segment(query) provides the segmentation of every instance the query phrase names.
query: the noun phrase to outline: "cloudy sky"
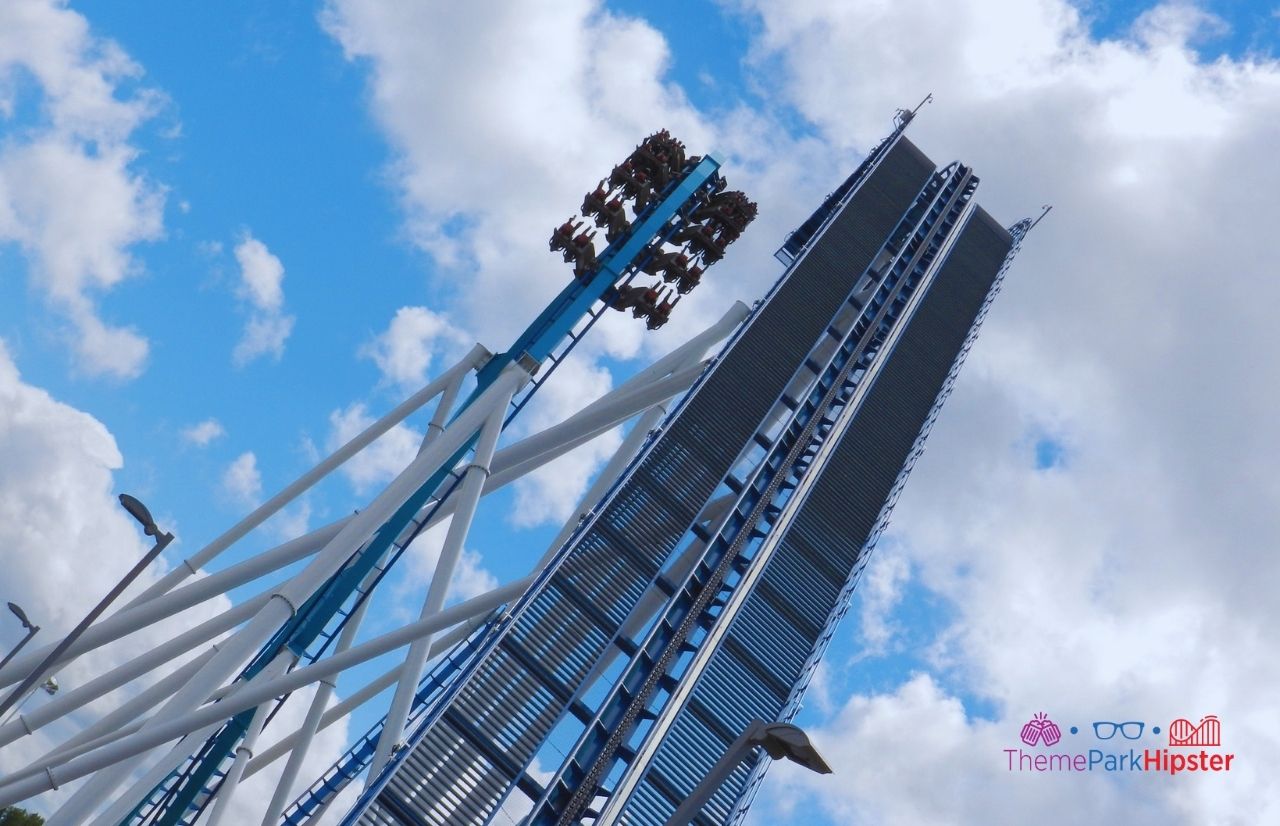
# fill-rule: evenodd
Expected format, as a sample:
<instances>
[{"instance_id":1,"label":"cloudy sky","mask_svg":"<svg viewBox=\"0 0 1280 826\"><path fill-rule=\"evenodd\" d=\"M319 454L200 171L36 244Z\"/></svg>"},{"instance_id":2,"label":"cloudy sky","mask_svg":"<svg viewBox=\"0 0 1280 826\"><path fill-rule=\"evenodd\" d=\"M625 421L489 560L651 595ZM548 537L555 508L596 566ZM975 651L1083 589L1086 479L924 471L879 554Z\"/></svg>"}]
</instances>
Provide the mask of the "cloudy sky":
<instances>
[{"instance_id":1,"label":"cloudy sky","mask_svg":"<svg viewBox=\"0 0 1280 826\"><path fill-rule=\"evenodd\" d=\"M761 203L761 218L657 336L622 316L604 322L529 411L523 429L555 421L720 315L734 299L755 300L779 273L771 251L889 128L892 111L934 94L909 134L937 162L959 159L977 168L980 201L1005 224L1055 205L1027 242L904 496L800 717L837 775L819 778L782 766L769 775L750 818L756 824L1082 823L1241 824L1279 822L1280 666L1277 643L1280 519L1277 233L1280 183L1280 7L1270 1L1148 4L1126 0L867 0L421 3L363 0L263 3L0 3L0 600L18 600L50 641L69 628L146 547L113 496L129 490L180 536L168 564L188 554L478 341L500 351L570 274L545 248L547 233L639 138L661 126L722 159L729 181ZM1089 749L1091 721L1219 717L1232 771L1198 776L1014 773L1005 764L1023 722L1043 710ZM524 572L620 436L614 433L486 504L455 586L471 594ZM359 508L412 455L424 424L413 419L227 555L228 562ZM416 614L432 551L426 541L386 597L371 634ZM336 726L318 747L314 770L340 750L349 733ZM72 686L116 655L105 651L59 677ZM5 772L41 750L27 742L0 753ZM20 639L18 622L0 616L0 647ZM119 647L134 653L161 638L161 630Z\"/></svg>"}]
</instances>

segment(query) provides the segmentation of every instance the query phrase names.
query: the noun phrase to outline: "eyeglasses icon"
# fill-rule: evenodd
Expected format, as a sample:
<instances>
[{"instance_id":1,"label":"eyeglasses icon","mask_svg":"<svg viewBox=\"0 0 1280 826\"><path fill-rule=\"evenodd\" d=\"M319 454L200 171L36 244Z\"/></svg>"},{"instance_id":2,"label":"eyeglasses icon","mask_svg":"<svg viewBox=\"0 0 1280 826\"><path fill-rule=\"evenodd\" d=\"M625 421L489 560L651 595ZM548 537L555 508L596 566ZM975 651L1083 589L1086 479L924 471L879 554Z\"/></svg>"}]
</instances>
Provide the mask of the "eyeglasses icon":
<instances>
[{"instance_id":1,"label":"eyeglasses icon","mask_svg":"<svg viewBox=\"0 0 1280 826\"><path fill-rule=\"evenodd\" d=\"M1135 740L1141 737L1144 729L1144 723L1139 721L1131 721L1120 723L1105 721L1098 721L1093 723L1093 728L1097 739L1103 740L1112 739L1118 731L1126 739Z\"/></svg>"}]
</instances>

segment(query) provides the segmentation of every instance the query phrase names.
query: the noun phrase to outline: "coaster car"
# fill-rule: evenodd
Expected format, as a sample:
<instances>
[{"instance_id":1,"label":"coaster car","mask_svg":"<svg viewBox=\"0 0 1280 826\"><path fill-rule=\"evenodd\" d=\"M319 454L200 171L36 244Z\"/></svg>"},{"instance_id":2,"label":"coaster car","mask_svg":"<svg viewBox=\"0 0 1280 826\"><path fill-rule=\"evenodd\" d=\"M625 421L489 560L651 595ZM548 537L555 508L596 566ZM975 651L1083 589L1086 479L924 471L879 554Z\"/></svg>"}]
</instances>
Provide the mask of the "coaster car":
<instances>
[{"instance_id":1,"label":"coaster car","mask_svg":"<svg viewBox=\"0 0 1280 826\"><path fill-rule=\"evenodd\" d=\"M575 222L572 217L553 231L549 243L549 248L552 252L568 250L572 246L574 239L582 225L582 221ZM566 254L565 258L566 262L572 259L571 255Z\"/></svg>"},{"instance_id":2,"label":"coaster car","mask_svg":"<svg viewBox=\"0 0 1280 826\"><path fill-rule=\"evenodd\" d=\"M690 252L698 256L703 264L707 265L718 261L723 257L725 249L730 240L717 235L716 231L703 224L689 224L677 231L672 239L676 243L686 245Z\"/></svg>"},{"instance_id":3,"label":"coaster car","mask_svg":"<svg viewBox=\"0 0 1280 826\"><path fill-rule=\"evenodd\" d=\"M676 288L678 293L682 295L689 293L700 284L701 275L705 272L705 267L695 265L684 272L680 274Z\"/></svg>"},{"instance_id":4,"label":"coaster car","mask_svg":"<svg viewBox=\"0 0 1280 826\"><path fill-rule=\"evenodd\" d=\"M621 196L609 198L610 193L603 181L596 189L585 197L582 207L584 215L593 217L597 226L605 228L605 237L609 243L627 232L630 228L631 224L627 217Z\"/></svg>"},{"instance_id":5,"label":"coaster car","mask_svg":"<svg viewBox=\"0 0 1280 826\"><path fill-rule=\"evenodd\" d=\"M692 266L689 256L680 251L671 252L663 250L657 250L641 269L650 275L660 275L665 283L676 283L679 294L686 294L700 283L701 274L705 271L705 267Z\"/></svg>"},{"instance_id":6,"label":"coaster car","mask_svg":"<svg viewBox=\"0 0 1280 826\"><path fill-rule=\"evenodd\" d=\"M710 224L715 224L733 232L736 238L757 215L757 205L746 198L744 193L737 191L730 191L713 194L706 201L691 212L690 217L694 220Z\"/></svg>"},{"instance_id":7,"label":"coaster car","mask_svg":"<svg viewBox=\"0 0 1280 826\"><path fill-rule=\"evenodd\" d=\"M576 278L584 279L598 268L599 264L594 247L593 239L595 232L588 233L581 233L574 238L571 244L564 252L564 261L574 263L574 274Z\"/></svg>"},{"instance_id":8,"label":"coaster car","mask_svg":"<svg viewBox=\"0 0 1280 826\"><path fill-rule=\"evenodd\" d=\"M605 295L604 299L608 306L619 311L632 310L635 317L639 317L645 312L644 308L658 305L658 288L632 285L611 288Z\"/></svg>"}]
</instances>

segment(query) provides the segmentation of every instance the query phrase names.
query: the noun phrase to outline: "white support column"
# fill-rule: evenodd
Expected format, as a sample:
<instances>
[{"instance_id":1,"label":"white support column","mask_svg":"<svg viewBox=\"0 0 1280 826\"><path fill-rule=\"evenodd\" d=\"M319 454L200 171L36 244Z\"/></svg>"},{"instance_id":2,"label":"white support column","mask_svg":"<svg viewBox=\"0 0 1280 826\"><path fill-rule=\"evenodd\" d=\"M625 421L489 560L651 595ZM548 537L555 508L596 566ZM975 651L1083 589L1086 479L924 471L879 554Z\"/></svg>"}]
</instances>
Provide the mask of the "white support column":
<instances>
[{"instance_id":1,"label":"white support column","mask_svg":"<svg viewBox=\"0 0 1280 826\"><path fill-rule=\"evenodd\" d=\"M121 787L131 769L137 764L124 768L119 777L112 777L106 772L97 774L72 795L47 821L47 826L76 826L87 821L88 816L105 800L109 800L108 795ZM114 826L124 819L137 802L199 745L193 738L177 743L137 781L129 789L140 790L136 799L126 804L126 797L119 797L92 821L92 826ZM124 732L142 731L149 720L129 725L103 739L105 749L129 736ZM278 677L286 663L277 658L264 670Z\"/></svg>"},{"instance_id":2,"label":"white support column","mask_svg":"<svg viewBox=\"0 0 1280 826\"><path fill-rule=\"evenodd\" d=\"M140 730L142 722L131 722L141 711L156 706L154 701L141 708L140 697L124 705L90 728L42 756L28 767L0 778L0 787L37 774ZM319 720L319 731L342 719L392 685L404 667L402 662L326 711ZM461 641L487 620L494 608L482 608L472 617L460 623L433 643L430 656L434 657L445 652ZM244 776L249 777L293 748L302 733L301 729L274 744L250 762ZM509 599L519 595L531 581L531 576L502 587ZM231 683L214 691L208 700L216 701L228 696L243 684ZM197 667L214 654L212 649L195 662L187 665ZM172 694L170 689L156 694L161 699ZM333 680L321 680L321 687Z\"/></svg>"},{"instance_id":3,"label":"white support column","mask_svg":"<svg viewBox=\"0 0 1280 826\"><path fill-rule=\"evenodd\" d=\"M322 730L344 718L395 683L404 667L403 662L385 672L326 711L320 719L318 730ZM463 640L488 619L491 610L480 613L449 631L432 643L430 656L435 657L447 651ZM251 776L294 748L303 731L299 729L266 749L252 760L246 772L246 777ZM531 576L503 587L512 598L519 596L532 580Z\"/></svg>"},{"instance_id":4,"label":"white support column","mask_svg":"<svg viewBox=\"0 0 1280 826\"><path fill-rule=\"evenodd\" d=\"M87 731L47 753L25 768L0 779L0 787L43 772L48 768L54 768L79 756L90 752L140 731L146 721L140 720L130 721L126 720L102 733L96 732L91 736L86 736ZM209 699L213 703L231 694L242 685L233 683L214 692ZM139 715L135 710L132 716Z\"/></svg>"},{"instance_id":5,"label":"white support column","mask_svg":"<svg viewBox=\"0 0 1280 826\"><path fill-rule=\"evenodd\" d=\"M646 385L633 393L617 399L611 394L599 400L590 407L567 420L526 438L498 452L495 456L491 475L485 486L485 494L490 493L619 425L655 404L666 401L688 389L704 368L698 364ZM452 511L446 499L429 524L434 524Z\"/></svg>"},{"instance_id":6,"label":"white support column","mask_svg":"<svg viewBox=\"0 0 1280 826\"><path fill-rule=\"evenodd\" d=\"M566 421L517 443L495 455L491 478L485 482L485 495L605 432L656 401L662 401L686 390L702 371L697 361L707 346L722 337L741 319L733 310L720 321ZM66 660L173 615L186 608L233 589L312 554L340 531L352 517L347 517L169 594L152 600L144 609L127 608L92 627L69 651ZM52 645L26 655L5 668L15 682L52 649ZM445 388L435 416L442 420L451 407L448 396L456 397L467 373L461 372ZM446 501L428 524L434 525L453 512L454 504ZM739 303L735 308L745 314L746 308Z\"/></svg>"},{"instance_id":7,"label":"white support column","mask_svg":"<svg viewBox=\"0 0 1280 826\"><path fill-rule=\"evenodd\" d=\"M278 569L312 555L335 537L352 517L345 517L231 567L135 607L124 609L94 624L71 646L55 665L64 668L74 657L121 638ZM5 669L6 678L3 683L16 682L24 677L54 649L56 643L15 659Z\"/></svg>"},{"instance_id":8,"label":"white support column","mask_svg":"<svg viewBox=\"0 0 1280 826\"><path fill-rule=\"evenodd\" d=\"M51 768L59 782L67 782L67 772L78 771L77 777L103 769L88 785L98 790L49 822L54 826L64 817L77 822L97 808L131 766L116 764L158 746L157 733L173 728L176 721L216 712L228 717L236 713L227 701L200 707L209 697L260 689L266 674L248 683L220 686L382 522L492 415L501 422L511 396L529 376L513 365L453 423L445 424L470 370L491 355L479 345L466 357L176 568L115 614L93 626L61 662L62 668L79 655L315 553L315 558L302 572L271 591L181 634L177 638L61 697L61 707L51 703L0 729L1 746L249 619L249 623L225 643L144 692L150 703L131 700L40 759L60 761ZM461 490L439 507L430 525L456 512L449 538L460 523L461 537L448 567L455 563L475 508L475 499L592 439L638 413L685 391L702 372L702 365L690 363L739 325L749 310L739 302L715 324L569 419L492 456L483 474L473 465L465 472ZM364 511L167 594L171 590L363 448L436 396L439 400L416 460ZM398 679L397 699L412 698L423 664L414 669L399 667L326 712L323 703L308 713L308 725L291 736L303 755L315 732L350 712L351 702L379 683L368 699ZM622 471L659 415L650 410L585 494L578 512L588 511ZM433 631L411 648L412 659L431 657L468 635L474 623L432 642ZM19 680L48 651L35 651L9 664L0 674L0 686ZM383 753L404 729L389 715L374 770L387 758ZM450 574L443 551L427 600L440 587L441 606ZM6 777L0 786L30 787L55 780L51 773L46 777ZM243 766L245 777L275 759L285 748L266 759L274 747ZM191 748L191 742L176 745L159 763L179 764ZM150 720L131 722L171 691L173 695ZM465 514L463 493L472 477L480 477L468 510ZM577 524L573 517L553 544L552 552ZM494 388L509 381L505 400ZM333 692L322 684L316 695Z\"/></svg>"},{"instance_id":9,"label":"white support column","mask_svg":"<svg viewBox=\"0 0 1280 826\"><path fill-rule=\"evenodd\" d=\"M131 681L161 665L184 655L194 648L235 627L253 615L269 602L271 593L263 593L184 632L166 643L149 650L130 661L31 712L23 721L15 720L0 727L0 746L7 745L58 718L77 709L119 686Z\"/></svg>"},{"instance_id":10,"label":"white support column","mask_svg":"<svg viewBox=\"0 0 1280 826\"><path fill-rule=\"evenodd\" d=\"M750 314L750 308L740 301L735 301L719 320L646 368L638 371L631 380L644 380L657 377L673 371L679 365L686 364L691 356L696 362L714 345L732 334L737 328Z\"/></svg>"},{"instance_id":11,"label":"white support column","mask_svg":"<svg viewBox=\"0 0 1280 826\"><path fill-rule=\"evenodd\" d=\"M151 740L156 731L167 731L172 722L189 715L208 694L231 676L303 603L334 574L354 550L366 541L423 483L465 445L494 408L497 400L506 400L530 375L516 364L509 364L484 393L452 422L443 435L413 461L367 508L351 519L302 572L281 585L255 617L225 642L223 648L150 720L141 732L125 739L133 743ZM114 765L129 756L121 754L124 741L99 750L106 755L120 755L90 770L94 771L111 766L85 787L108 793L129 772L129 765ZM97 806L100 800L87 798L73 807L70 800L59 812L66 822L74 822ZM83 766L105 758L96 751L75 760Z\"/></svg>"},{"instance_id":12,"label":"white support column","mask_svg":"<svg viewBox=\"0 0 1280 826\"><path fill-rule=\"evenodd\" d=\"M403 646L422 636L436 633L472 616L486 613L518 596L529 585L526 578L445 609L428 619L411 624L308 666L276 678L245 683L221 701L184 714L153 720L142 730L58 766L56 770L17 782L0 790L0 806L10 805L144 753L159 745L215 723L220 723L267 700L337 674ZM185 758L187 752L172 756L171 770ZM126 772L132 765L125 763Z\"/></svg>"},{"instance_id":13,"label":"white support column","mask_svg":"<svg viewBox=\"0 0 1280 826\"><path fill-rule=\"evenodd\" d=\"M168 770L160 770L163 760L147 770L139 782L148 784L152 788L163 780L168 774ZM190 737L201 742L220 728L221 721L192 732ZM122 812L120 816L113 821L107 819L112 813L112 808L104 812L93 822L93 826L97 826L105 821L110 826L118 826L129 812ZM185 747L181 742L173 746L171 751L176 751ZM46 821L46 826L55 821L51 820Z\"/></svg>"},{"instance_id":14,"label":"white support column","mask_svg":"<svg viewBox=\"0 0 1280 826\"><path fill-rule=\"evenodd\" d=\"M96 737L74 747L64 746L43 756L33 763L16 772L5 776L0 782L0 789L22 780L44 773L48 770L55 769L62 764L136 732L141 729L142 722L128 723L105 735Z\"/></svg>"},{"instance_id":15,"label":"white support column","mask_svg":"<svg viewBox=\"0 0 1280 826\"><path fill-rule=\"evenodd\" d=\"M440 611L444 604L454 569L468 535L503 425L507 407L505 402L501 407L495 407L480 433L472 463L464 471L458 492L452 498L457 502L420 614L420 620L424 620ZM370 780L381 770L402 735L432 642L431 637L427 635L411 644L376 749L368 776Z\"/></svg>"},{"instance_id":16,"label":"white support column","mask_svg":"<svg viewBox=\"0 0 1280 826\"><path fill-rule=\"evenodd\" d=\"M448 387L454 379L482 363L491 354L478 343L469 354L370 426L260 506L243 519L147 589L125 607L132 607L170 590L233 544L361 450Z\"/></svg>"},{"instance_id":17,"label":"white support column","mask_svg":"<svg viewBox=\"0 0 1280 826\"><path fill-rule=\"evenodd\" d=\"M420 453L429 446L439 434L443 432L448 415L454 408L465 377L467 373L459 373L445 389L428 424L418 451Z\"/></svg>"},{"instance_id":18,"label":"white support column","mask_svg":"<svg viewBox=\"0 0 1280 826\"><path fill-rule=\"evenodd\" d=\"M270 712L267 702L257 707L244 736L236 748L233 762L215 796L212 810L205 826L219 826L226 817L245 770L248 761L252 756L263 727Z\"/></svg>"},{"instance_id":19,"label":"white support column","mask_svg":"<svg viewBox=\"0 0 1280 826\"><path fill-rule=\"evenodd\" d=\"M320 724L322 716L336 687L336 677L319 681L297 740L267 808L263 821L264 826L275 826L289 800L288 795L294 784ZM334 654L341 654L350 648L359 630L372 599L371 595L363 600L345 624L334 649ZM368 592L378 575L376 571L371 571L362 584L362 590Z\"/></svg>"},{"instance_id":20,"label":"white support column","mask_svg":"<svg viewBox=\"0 0 1280 826\"><path fill-rule=\"evenodd\" d=\"M41 759L57 756L69 750L103 736L131 722L142 714L156 707L176 689L199 670L215 653L212 647L154 684L46 754ZM36 726L28 726L29 731Z\"/></svg>"}]
</instances>

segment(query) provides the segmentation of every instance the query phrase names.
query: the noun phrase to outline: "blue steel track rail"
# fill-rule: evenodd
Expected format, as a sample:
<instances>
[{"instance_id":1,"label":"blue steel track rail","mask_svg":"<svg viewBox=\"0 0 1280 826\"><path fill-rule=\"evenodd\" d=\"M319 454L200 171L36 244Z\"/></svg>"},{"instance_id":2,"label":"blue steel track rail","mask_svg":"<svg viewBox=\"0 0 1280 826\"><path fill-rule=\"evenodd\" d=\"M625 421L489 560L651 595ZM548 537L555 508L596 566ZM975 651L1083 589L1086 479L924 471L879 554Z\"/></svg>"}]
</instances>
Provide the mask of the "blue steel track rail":
<instances>
[{"instance_id":1,"label":"blue steel track rail","mask_svg":"<svg viewBox=\"0 0 1280 826\"><path fill-rule=\"evenodd\" d=\"M942 407L952 392L958 375L979 335L984 322L1025 237L1035 223L1030 219L1024 219L1007 228L1014 241L951 368L902 469L897 478L872 531L858 557L858 565L848 578L809 658L778 719L783 722L792 722L800 710L802 700L840 622L848 612L857 585L874 549L887 527L902 490L924 449L925 443ZM754 761L740 797L726 826L735 826L743 822L772 761L767 755L760 754Z\"/></svg>"},{"instance_id":2,"label":"blue steel track rail","mask_svg":"<svg viewBox=\"0 0 1280 826\"><path fill-rule=\"evenodd\" d=\"M477 373L477 386L458 408L455 419L488 389L508 365L516 361L534 374L546 359L555 366L586 330L573 331L586 318L588 328L601 313L593 309L610 288L631 278L646 261L652 243L668 239L683 219L685 207L700 189L714 185L720 163L708 154L696 162L655 199L655 203L637 216L628 232L607 247L598 257L599 266L589 280L572 280L515 341L508 351L493 356ZM453 468L467 456L479 436L475 434L419 488L325 586L303 605L296 616L279 630L241 674L241 679L251 678L287 648L306 661L318 659L356 607L342 608L351 599L365 599L359 585L390 550L395 554L378 575L379 580L420 529L413 524L420 511L453 475ZM123 822L127 826L172 826L194 824L213 794L237 743L247 727L249 716L239 715L210 737L195 756L161 782ZM321 652L308 651L315 639L324 637ZM526 393L513 413L518 412L531 394ZM433 503L439 508L451 487ZM325 629L337 617L340 626L329 631ZM546 378L546 374L530 388L535 391Z\"/></svg>"},{"instance_id":3,"label":"blue steel track rail","mask_svg":"<svg viewBox=\"0 0 1280 826\"><path fill-rule=\"evenodd\" d=\"M883 348L889 327L896 326L898 317L920 285L939 250L934 247L939 229L948 230L963 213L964 207L977 183L964 167L954 165L934 175L898 228L917 226L916 232L893 250L895 257L891 272L866 305L862 306L852 292L846 301L862 311L840 349L840 356L829 361L824 376L841 367L834 382L842 388L819 408L820 419L812 440L803 450L790 471L791 475L778 488L777 501L765 510L764 522L772 522L809 469L821 443L829 438L835 422ZM755 549L748 543L737 565L744 571L759 564L754 557ZM627 809L627 814L645 823L650 818L666 819L642 804L639 810ZM733 618L708 613L703 615L703 625L726 623ZM718 599L728 604L730 595L738 587L737 583L724 587ZM629 763L633 749L624 744L618 754ZM775 528L764 530L756 525L751 539L762 538ZM687 673L668 675L682 684L693 677ZM814 385L814 393L830 385L830 380L824 379ZM894 232L882 250L886 249L901 232ZM791 426L805 419L797 414ZM726 743L734 737L731 733L723 735ZM645 711L651 718L659 712ZM667 787L662 794L671 795L672 791ZM602 790L602 794L611 796L614 792Z\"/></svg>"},{"instance_id":4,"label":"blue steel track rail","mask_svg":"<svg viewBox=\"0 0 1280 826\"><path fill-rule=\"evenodd\" d=\"M305 823L349 783L363 773L372 761L378 740L385 724L385 717L376 723L360 738L316 781L307 789L284 811L282 823L292 826ZM467 640L449 652L423 677L409 719L409 726L413 727L434 696L440 692L460 667L474 658L479 650L484 637L483 631L477 631Z\"/></svg>"},{"instance_id":5,"label":"blue steel track rail","mask_svg":"<svg viewBox=\"0 0 1280 826\"><path fill-rule=\"evenodd\" d=\"M650 715L649 700L663 683L670 683L670 669L696 629L706 625L723 599L723 587L732 572L746 566L753 541L762 538L759 525L775 516L796 483L790 477L804 473L816 437L825 438L831 425L830 411L853 391L848 377L876 352L889 320L901 308L935 251L929 247L936 230L930 230L925 237L912 239L912 254L899 256L897 266L906 268L886 279L855 324L852 337L832 357L805 401L795 401L792 422L778 437L751 475L738 489L739 499L729 517L708 541L701 562L687 575L660 621L654 624L629 665L531 812L527 822L532 826L575 824L586 815L618 756L629 752L625 742L641 718ZM933 196L928 187L920 194L927 202L956 202L970 175L954 168Z\"/></svg>"},{"instance_id":6,"label":"blue steel track rail","mask_svg":"<svg viewBox=\"0 0 1280 826\"><path fill-rule=\"evenodd\" d=\"M568 553L584 532L589 531L590 523L586 521L575 530L574 534L560 549L551 563L538 576L537 580L500 620L490 624L484 635L495 644L508 631L514 618L520 615L539 591L547 586L566 559ZM423 717L418 726L410 735L406 746L397 757L401 758L412 753L439 718L461 681L455 687L438 698L434 709ZM398 766L389 764L360 799L344 821L344 825L355 823L395 774ZM678 405L667 421L669 423L677 419L684 407L715 370L714 366L703 374L690 392ZM607 504L626 482L628 474L624 474L601 500L595 513L608 508ZM658 440L652 435L633 462L632 468L641 462ZM734 345L753 322L749 318L733 335L726 351ZM585 723L591 719L591 712L578 707L567 710ZM882 295L878 294L869 303L873 305L872 313L882 307L889 298L889 292ZM919 194L925 200L919 208L925 211L936 192L930 195L927 188ZM545 790L538 786L529 796L535 800ZM770 291L771 296L787 278L786 274ZM517 778L523 791L527 783ZM734 488L740 490L745 486L739 482ZM634 642L629 649L636 650ZM801 402L791 401L794 406ZM650 582L648 587L653 587L654 583ZM570 702L571 706L578 704Z\"/></svg>"}]
</instances>

